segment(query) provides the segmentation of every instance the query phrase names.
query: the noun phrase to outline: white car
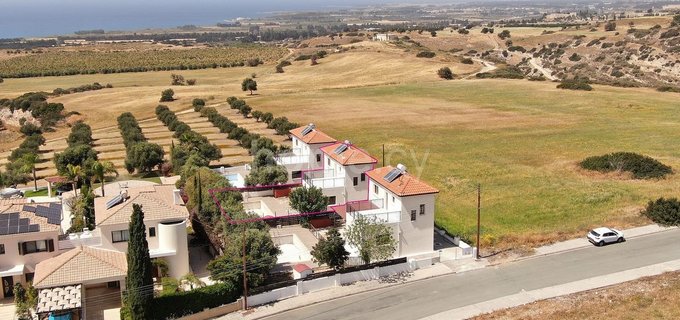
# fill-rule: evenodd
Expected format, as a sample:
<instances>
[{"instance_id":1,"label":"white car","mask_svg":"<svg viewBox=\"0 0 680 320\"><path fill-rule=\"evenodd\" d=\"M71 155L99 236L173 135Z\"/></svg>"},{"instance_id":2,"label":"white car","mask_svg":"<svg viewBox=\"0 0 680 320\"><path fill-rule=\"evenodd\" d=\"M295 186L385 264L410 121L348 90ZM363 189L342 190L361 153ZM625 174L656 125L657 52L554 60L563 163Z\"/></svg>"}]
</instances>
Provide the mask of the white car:
<instances>
[{"instance_id":1,"label":"white car","mask_svg":"<svg viewBox=\"0 0 680 320\"><path fill-rule=\"evenodd\" d=\"M602 227L591 230L587 235L588 240L595 245L599 246L603 246L604 244L613 243L617 242L618 243L625 241L624 235L621 231L614 229L605 227Z\"/></svg>"}]
</instances>

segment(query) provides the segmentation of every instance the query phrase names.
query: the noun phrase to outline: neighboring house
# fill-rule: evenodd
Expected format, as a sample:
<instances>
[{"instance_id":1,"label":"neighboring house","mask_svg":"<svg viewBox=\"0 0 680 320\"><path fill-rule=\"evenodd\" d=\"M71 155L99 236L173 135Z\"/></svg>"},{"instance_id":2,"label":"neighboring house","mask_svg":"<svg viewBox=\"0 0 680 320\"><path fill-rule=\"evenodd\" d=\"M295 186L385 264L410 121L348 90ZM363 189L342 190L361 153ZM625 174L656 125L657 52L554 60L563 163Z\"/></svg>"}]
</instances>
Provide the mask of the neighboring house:
<instances>
[{"instance_id":1,"label":"neighboring house","mask_svg":"<svg viewBox=\"0 0 680 320\"><path fill-rule=\"evenodd\" d=\"M369 201L378 208L361 208L357 211L348 213L347 224L351 226L351 219L353 215L359 214L376 217L377 219L393 225L398 246L394 256L398 257L424 255L433 252L434 244L434 227L435 197L439 191L435 188L418 179L407 172L406 167L400 164L396 168L389 166L375 169L367 172L369 179Z\"/></svg>"},{"instance_id":2,"label":"neighboring house","mask_svg":"<svg viewBox=\"0 0 680 320\"><path fill-rule=\"evenodd\" d=\"M13 284L18 283L24 284L33 280L36 264L59 254L59 241L62 206L58 203L49 203L41 204L25 203L27 199L18 199L14 201L5 200L0 205L0 277L2 282L1 286L0 299L13 297Z\"/></svg>"},{"instance_id":3,"label":"neighboring house","mask_svg":"<svg viewBox=\"0 0 680 320\"><path fill-rule=\"evenodd\" d=\"M40 319L47 319L50 313L62 314L71 314L73 319L101 318L94 313L104 310L103 304L113 307L120 306L121 293L125 290L125 278L127 274L127 262L126 253L87 246L79 246L56 257L41 262L37 265L33 285L38 291L38 300L36 311Z\"/></svg>"},{"instance_id":4,"label":"neighboring house","mask_svg":"<svg viewBox=\"0 0 680 320\"><path fill-rule=\"evenodd\" d=\"M102 236L101 248L123 252L127 252L127 242L129 238L129 224L133 209L132 204L140 204L144 213L144 220L147 230L147 239L151 258L164 258L168 263L170 277L180 278L190 272L188 253L187 226L189 214L177 190L171 185L154 185L152 186L128 189L119 195L95 198L95 213L96 227Z\"/></svg>"},{"instance_id":5,"label":"neighboring house","mask_svg":"<svg viewBox=\"0 0 680 320\"><path fill-rule=\"evenodd\" d=\"M276 160L277 164L285 166L289 174L289 180L293 180L300 179L303 171L318 169L323 167L323 154L320 149L324 146L337 141L335 139L316 129L314 123L309 125L290 130L290 134L292 142L292 152L277 155Z\"/></svg>"},{"instance_id":6,"label":"neighboring house","mask_svg":"<svg viewBox=\"0 0 680 320\"><path fill-rule=\"evenodd\" d=\"M322 189L324 194L329 200L329 205L341 204L348 202L366 199L368 188L365 172L374 168L377 160L361 149L353 145L348 141L336 143L319 148L323 154L323 167L319 169L303 172L302 182L304 186L314 186Z\"/></svg>"},{"instance_id":7,"label":"neighboring house","mask_svg":"<svg viewBox=\"0 0 680 320\"><path fill-rule=\"evenodd\" d=\"M379 34L375 34L373 38L374 41L384 41L382 42L390 41L394 41L398 40L398 36L396 35L384 33L377 33Z\"/></svg>"}]
</instances>

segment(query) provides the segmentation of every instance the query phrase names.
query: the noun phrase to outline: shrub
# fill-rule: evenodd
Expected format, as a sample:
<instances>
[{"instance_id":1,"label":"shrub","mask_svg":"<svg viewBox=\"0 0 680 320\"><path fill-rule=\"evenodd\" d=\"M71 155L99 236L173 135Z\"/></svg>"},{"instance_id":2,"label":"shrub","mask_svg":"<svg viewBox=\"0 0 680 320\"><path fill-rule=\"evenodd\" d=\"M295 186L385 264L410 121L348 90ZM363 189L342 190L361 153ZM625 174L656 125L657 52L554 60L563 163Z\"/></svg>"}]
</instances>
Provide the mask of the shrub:
<instances>
[{"instance_id":1,"label":"shrub","mask_svg":"<svg viewBox=\"0 0 680 320\"><path fill-rule=\"evenodd\" d=\"M611 21L607 23L606 22L604 29L604 30L608 32L613 31L615 31L617 26L615 22Z\"/></svg>"},{"instance_id":2,"label":"shrub","mask_svg":"<svg viewBox=\"0 0 680 320\"><path fill-rule=\"evenodd\" d=\"M463 58L461 61L461 63L466 64L474 64L474 61L470 58Z\"/></svg>"},{"instance_id":3,"label":"shrub","mask_svg":"<svg viewBox=\"0 0 680 320\"><path fill-rule=\"evenodd\" d=\"M646 208L641 213L653 221L663 226L680 226L680 201L676 198L668 198L670 199L660 198L655 201L649 201Z\"/></svg>"},{"instance_id":4,"label":"shrub","mask_svg":"<svg viewBox=\"0 0 680 320\"><path fill-rule=\"evenodd\" d=\"M197 98L192 101L192 105L195 111L199 112L205 105L205 100Z\"/></svg>"},{"instance_id":5,"label":"shrub","mask_svg":"<svg viewBox=\"0 0 680 320\"><path fill-rule=\"evenodd\" d=\"M416 57L423 58L432 58L436 56L437 55L433 52L429 51L420 51L416 56Z\"/></svg>"},{"instance_id":6,"label":"shrub","mask_svg":"<svg viewBox=\"0 0 680 320\"><path fill-rule=\"evenodd\" d=\"M502 32L498 34L498 37L503 40L504 40L511 37L510 32L509 30L503 30Z\"/></svg>"},{"instance_id":7,"label":"shrub","mask_svg":"<svg viewBox=\"0 0 680 320\"><path fill-rule=\"evenodd\" d=\"M680 88L676 87L668 86L663 86L658 88L657 87L657 91L662 92L673 92L680 93Z\"/></svg>"},{"instance_id":8,"label":"shrub","mask_svg":"<svg viewBox=\"0 0 680 320\"><path fill-rule=\"evenodd\" d=\"M589 157L580 162L580 166L585 169L602 172L623 171L632 173L635 179L639 179L662 178L667 175L672 173L672 168L650 157L628 152L618 152L600 156L595 156Z\"/></svg>"},{"instance_id":9,"label":"shrub","mask_svg":"<svg viewBox=\"0 0 680 320\"><path fill-rule=\"evenodd\" d=\"M573 53L569 58L570 61L576 62L581 60L581 58L577 53Z\"/></svg>"},{"instance_id":10,"label":"shrub","mask_svg":"<svg viewBox=\"0 0 680 320\"><path fill-rule=\"evenodd\" d=\"M440 68L437 73L439 77L443 79L450 80L454 78L454 77L453 73L449 67L442 67L444 68Z\"/></svg>"},{"instance_id":11,"label":"shrub","mask_svg":"<svg viewBox=\"0 0 680 320\"><path fill-rule=\"evenodd\" d=\"M174 101L174 91L171 89L167 89L163 91L161 95L160 102L165 102Z\"/></svg>"},{"instance_id":12,"label":"shrub","mask_svg":"<svg viewBox=\"0 0 680 320\"><path fill-rule=\"evenodd\" d=\"M192 86L196 85L197 81L196 79L188 79L187 81L187 85Z\"/></svg>"},{"instance_id":13,"label":"shrub","mask_svg":"<svg viewBox=\"0 0 680 320\"><path fill-rule=\"evenodd\" d=\"M26 136L29 136L42 133L42 130L37 126L32 123L28 122L26 122L21 126L20 131L20 132Z\"/></svg>"},{"instance_id":14,"label":"shrub","mask_svg":"<svg viewBox=\"0 0 680 320\"><path fill-rule=\"evenodd\" d=\"M593 89L587 81L578 79L569 79L568 80L564 80L559 84L556 87L562 89L575 90L592 91Z\"/></svg>"}]
</instances>

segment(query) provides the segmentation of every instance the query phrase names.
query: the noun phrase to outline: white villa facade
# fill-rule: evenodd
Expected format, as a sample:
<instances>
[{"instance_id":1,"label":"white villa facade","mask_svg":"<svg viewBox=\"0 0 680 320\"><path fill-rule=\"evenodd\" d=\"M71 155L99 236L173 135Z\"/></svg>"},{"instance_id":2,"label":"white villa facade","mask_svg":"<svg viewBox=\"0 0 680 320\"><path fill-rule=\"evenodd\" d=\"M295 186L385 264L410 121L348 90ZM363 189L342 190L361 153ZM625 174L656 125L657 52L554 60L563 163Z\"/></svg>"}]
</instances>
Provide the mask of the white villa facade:
<instances>
[{"instance_id":1,"label":"white villa facade","mask_svg":"<svg viewBox=\"0 0 680 320\"><path fill-rule=\"evenodd\" d=\"M329 205L333 205L366 199L366 195L368 191L368 186L366 172L374 168L377 160L361 149L353 145L349 141L345 141L325 146L319 149L323 154L323 166L317 170L306 171L302 173L302 182L303 186L321 188L324 194L329 200Z\"/></svg>"},{"instance_id":2,"label":"white villa facade","mask_svg":"<svg viewBox=\"0 0 680 320\"><path fill-rule=\"evenodd\" d=\"M303 171L313 170L318 169L323 167L323 155L321 148L326 145L337 142L335 139L316 129L314 123L309 125L291 130L290 133L292 145L292 150L288 153L277 155L276 160L277 164L285 166L289 174L289 180L292 181L301 178Z\"/></svg>"}]
</instances>

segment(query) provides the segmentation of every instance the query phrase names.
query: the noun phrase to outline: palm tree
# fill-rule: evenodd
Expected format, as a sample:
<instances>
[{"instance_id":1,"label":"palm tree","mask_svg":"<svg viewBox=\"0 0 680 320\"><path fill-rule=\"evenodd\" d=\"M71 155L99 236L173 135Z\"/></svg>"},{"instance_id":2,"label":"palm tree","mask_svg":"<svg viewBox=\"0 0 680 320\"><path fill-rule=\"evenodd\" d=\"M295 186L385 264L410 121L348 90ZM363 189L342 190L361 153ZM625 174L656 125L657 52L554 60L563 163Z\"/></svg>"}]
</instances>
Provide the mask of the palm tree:
<instances>
[{"instance_id":1,"label":"palm tree","mask_svg":"<svg viewBox=\"0 0 680 320\"><path fill-rule=\"evenodd\" d=\"M115 174L117 178L119 174L114 165L111 161L105 161L101 162L99 161L95 161L92 166L92 170L95 177L100 181L101 185L102 197L106 196L105 195L104 186L105 179L107 175L111 174Z\"/></svg>"},{"instance_id":2,"label":"palm tree","mask_svg":"<svg viewBox=\"0 0 680 320\"><path fill-rule=\"evenodd\" d=\"M36 169L36 165L40 159L38 153L27 153L22 156L21 161L23 164L20 170L27 173L32 172L34 183L34 191L38 191L37 184Z\"/></svg>"},{"instance_id":3,"label":"palm tree","mask_svg":"<svg viewBox=\"0 0 680 320\"><path fill-rule=\"evenodd\" d=\"M77 195L77 183L82 173L82 170L80 165L76 165L68 164L66 169L66 177L71 181L75 195L76 197Z\"/></svg>"}]
</instances>

